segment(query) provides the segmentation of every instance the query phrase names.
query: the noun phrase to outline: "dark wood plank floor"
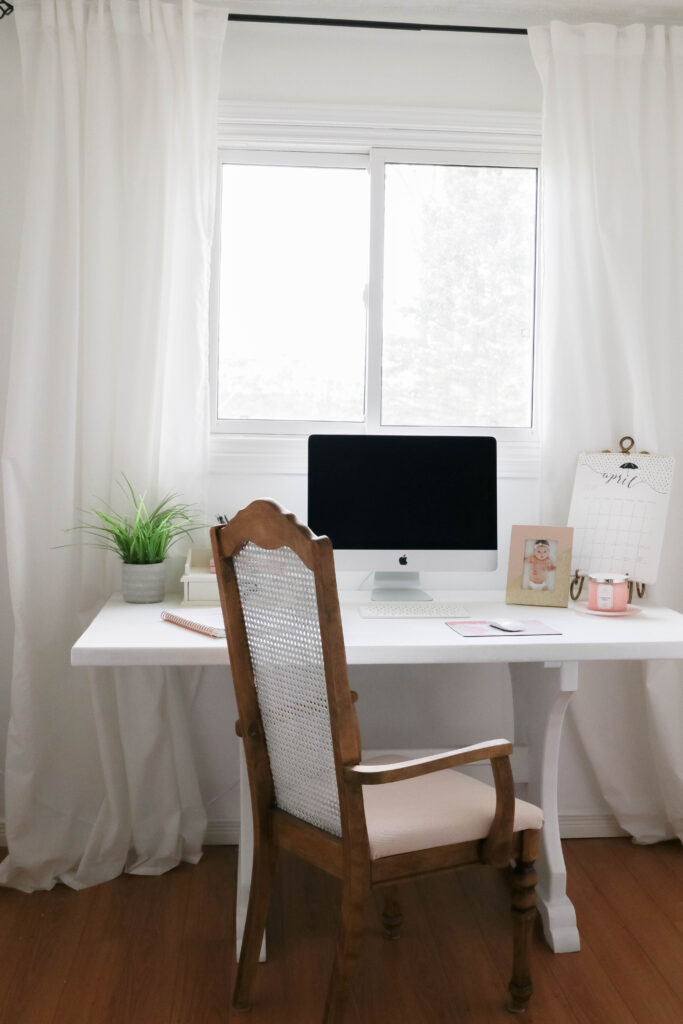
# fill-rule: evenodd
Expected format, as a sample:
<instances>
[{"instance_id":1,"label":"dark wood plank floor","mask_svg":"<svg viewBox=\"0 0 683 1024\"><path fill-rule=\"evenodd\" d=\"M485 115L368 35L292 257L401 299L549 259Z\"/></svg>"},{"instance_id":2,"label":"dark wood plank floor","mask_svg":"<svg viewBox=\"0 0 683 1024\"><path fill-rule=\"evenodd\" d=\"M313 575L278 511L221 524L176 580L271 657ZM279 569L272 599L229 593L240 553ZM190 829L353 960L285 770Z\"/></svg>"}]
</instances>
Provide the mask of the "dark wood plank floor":
<instances>
[{"instance_id":1,"label":"dark wood plank floor","mask_svg":"<svg viewBox=\"0 0 683 1024\"><path fill-rule=\"evenodd\" d=\"M257 1000L250 1016L230 1016L229 1000L234 968L235 847L210 847L199 866L184 865L161 877L125 877L78 893L58 885L52 892L29 895L0 889L0 1024L225 1024L232 1019L258 1024L319 1024L332 954L336 921L336 882L289 858L283 858L271 914L268 963L259 967ZM583 950L575 954L553 955L537 934L534 965L535 990L526 1024L681 1024L683 1020L683 848L676 842L641 848L623 839L565 841L570 893L578 912ZM510 933L507 888L493 871L476 870L440 877L403 888L404 928L397 942L382 939L373 907L368 906L368 932L347 1016L347 1024L501 1024L514 1020L502 1008L510 965Z\"/></svg>"}]
</instances>

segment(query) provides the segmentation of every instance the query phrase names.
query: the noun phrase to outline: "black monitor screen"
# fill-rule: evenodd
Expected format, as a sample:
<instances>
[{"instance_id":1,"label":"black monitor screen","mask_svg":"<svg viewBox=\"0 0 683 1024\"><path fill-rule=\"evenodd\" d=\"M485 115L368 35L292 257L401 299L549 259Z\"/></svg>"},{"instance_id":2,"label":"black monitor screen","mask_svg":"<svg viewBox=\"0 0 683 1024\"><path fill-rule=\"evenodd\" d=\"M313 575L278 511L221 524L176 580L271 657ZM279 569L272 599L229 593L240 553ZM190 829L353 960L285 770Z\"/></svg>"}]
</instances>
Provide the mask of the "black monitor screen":
<instances>
[{"instance_id":1,"label":"black monitor screen","mask_svg":"<svg viewBox=\"0 0 683 1024\"><path fill-rule=\"evenodd\" d=\"M328 535L336 549L369 549L474 550L497 548L497 485L496 440L490 437L367 435L311 435L308 448L308 524L314 533Z\"/></svg>"}]
</instances>

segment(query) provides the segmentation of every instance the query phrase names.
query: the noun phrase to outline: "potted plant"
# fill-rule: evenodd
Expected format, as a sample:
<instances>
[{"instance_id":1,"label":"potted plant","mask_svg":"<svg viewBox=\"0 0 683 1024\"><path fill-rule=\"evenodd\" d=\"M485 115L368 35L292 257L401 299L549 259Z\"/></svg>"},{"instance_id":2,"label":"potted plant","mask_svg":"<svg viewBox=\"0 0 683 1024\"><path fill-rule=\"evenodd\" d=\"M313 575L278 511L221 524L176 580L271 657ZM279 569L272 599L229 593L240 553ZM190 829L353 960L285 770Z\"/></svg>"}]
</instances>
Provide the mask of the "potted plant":
<instances>
[{"instance_id":1,"label":"potted plant","mask_svg":"<svg viewBox=\"0 0 683 1024\"><path fill-rule=\"evenodd\" d=\"M129 480L123 475L125 485L120 484L131 506L121 514L109 506L84 510L85 519L73 528L83 532L91 545L116 553L122 560L122 587L124 600L131 603L151 603L163 600L165 588L165 561L169 548L182 536L190 537L193 531L202 528L203 524L195 520L195 507L178 501L178 494L169 493L151 511L147 508L144 495L137 495Z\"/></svg>"}]
</instances>

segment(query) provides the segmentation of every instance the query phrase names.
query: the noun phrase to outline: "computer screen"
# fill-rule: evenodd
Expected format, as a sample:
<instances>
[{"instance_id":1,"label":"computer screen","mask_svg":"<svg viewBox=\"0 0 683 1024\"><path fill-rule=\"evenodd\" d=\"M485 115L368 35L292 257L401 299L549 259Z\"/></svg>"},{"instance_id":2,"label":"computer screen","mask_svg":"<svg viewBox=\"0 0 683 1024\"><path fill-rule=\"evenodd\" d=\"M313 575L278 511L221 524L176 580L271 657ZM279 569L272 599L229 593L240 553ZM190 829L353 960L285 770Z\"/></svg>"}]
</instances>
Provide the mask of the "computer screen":
<instances>
[{"instance_id":1,"label":"computer screen","mask_svg":"<svg viewBox=\"0 0 683 1024\"><path fill-rule=\"evenodd\" d=\"M338 569L397 573L395 581L400 589L411 573L425 572L467 572L496 569L497 561L497 472L496 441L493 437L381 435L315 435L308 439L308 524L314 532L331 537Z\"/></svg>"}]
</instances>

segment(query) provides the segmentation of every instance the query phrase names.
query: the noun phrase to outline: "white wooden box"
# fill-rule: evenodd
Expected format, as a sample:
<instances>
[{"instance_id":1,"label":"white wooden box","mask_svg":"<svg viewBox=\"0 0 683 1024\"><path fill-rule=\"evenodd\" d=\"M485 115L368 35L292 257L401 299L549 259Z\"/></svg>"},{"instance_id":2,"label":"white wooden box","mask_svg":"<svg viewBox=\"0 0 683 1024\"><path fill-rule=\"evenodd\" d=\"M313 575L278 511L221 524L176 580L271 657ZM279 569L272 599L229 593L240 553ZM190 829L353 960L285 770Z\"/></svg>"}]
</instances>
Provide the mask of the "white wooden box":
<instances>
[{"instance_id":1,"label":"white wooden box","mask_svg":"<svg viewBox=\"0 0 683 1024\"><path fill-rule=\"evenodd\" d=\"M220 603L216 574L211 572L209 567L212 553L210 548L192 548L188 553L185 565L184 573L181 579L183 586L183 594L182 605L216 605Z\"/></svg>"}]
</instances>

